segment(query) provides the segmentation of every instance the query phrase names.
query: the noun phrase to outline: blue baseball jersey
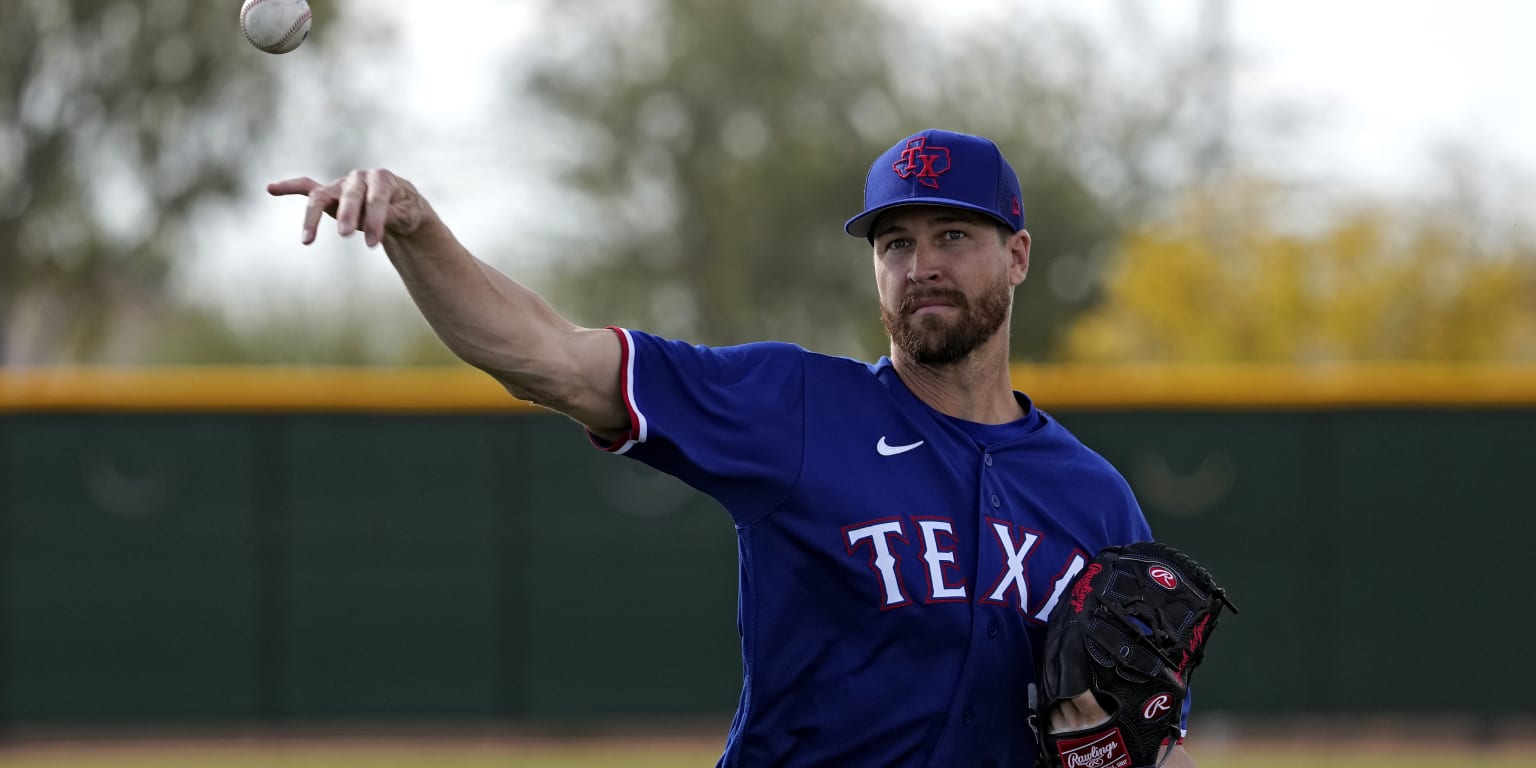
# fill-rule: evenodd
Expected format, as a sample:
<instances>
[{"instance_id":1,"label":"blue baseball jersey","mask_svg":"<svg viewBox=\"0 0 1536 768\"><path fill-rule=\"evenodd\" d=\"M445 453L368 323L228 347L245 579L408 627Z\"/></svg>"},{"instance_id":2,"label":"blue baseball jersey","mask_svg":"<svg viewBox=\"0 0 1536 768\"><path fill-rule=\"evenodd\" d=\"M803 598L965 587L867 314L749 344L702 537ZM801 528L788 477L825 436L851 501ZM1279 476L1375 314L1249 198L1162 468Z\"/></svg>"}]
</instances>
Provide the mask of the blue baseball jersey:
<instances>
[{"instance_id":1,"label":"blue baseball jersey","mask_svg":"<svg viewBox=\"0 0 1536 768\"><path fill-rule=\"evenodd\" d=\"M740 701L719 766L1028 767L1036 763L1026 690L1035 677L1049 614L1085 563L1105 546L1153 538L1131 490L1118 472L1021 393L1014 393L1027 415L1009 424L985 425L952 418L925 405L905 387L887 358L872 364L769 342L713 349L617 328L623 348L622 392L632 420L628 439L605 448L645 462L717 499L735 521L739 551L739 618L744 674Z\"/></svg>"}]
</instances>

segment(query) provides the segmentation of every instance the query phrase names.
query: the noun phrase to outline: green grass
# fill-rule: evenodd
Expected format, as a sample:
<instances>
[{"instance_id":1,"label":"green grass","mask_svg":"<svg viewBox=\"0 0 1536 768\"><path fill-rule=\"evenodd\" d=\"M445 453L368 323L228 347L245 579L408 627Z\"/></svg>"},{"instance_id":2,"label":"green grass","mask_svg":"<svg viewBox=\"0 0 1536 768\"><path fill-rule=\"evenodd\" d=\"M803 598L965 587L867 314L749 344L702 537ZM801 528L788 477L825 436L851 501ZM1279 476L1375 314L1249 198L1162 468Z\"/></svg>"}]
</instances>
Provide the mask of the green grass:
<instances>
[{"instance_id":1,"label":"green grass","mask_svg":"<svg viewBox=\"0 0 1536 768\"><path fill-rule=\"evenodd\" d=\"M337 750L317 749L244 754L226 751L198 753L193 751L162 754L142 753L127 755L97 754L58 754L0 755L0 765L9 768L509 768L676 768L692 766L707 768L714 765L719 752L646 750L632 755L611 750L586 752L572 750L544 751L504 751L456 754L439 751L380 753L363 750Z\"/></svg>"},{"instance_id":2,"label":"green grass","mask_svg":"<svg viewBox=\"0 0 1536 768\"><path fill-rule=\"evenodd\" d=\"M1536 768L1536 757L1487 757L1473 753L1459 758L1442 755L1437 757L1413 757L1400 754L1371 756L1351 753L1346 755L1248 755L1240 756L1228 753L1195 757L1201 768L1445 768L1462 765L1474 765L1478 768Z\"/></svg>"},{"instance_id":3,"label":"green grass","mask_svg":"<svg viewBox=\"0 0 1536 768\"><path fill-rule=\"evenodd\" d=\"M94 751L61 749L9 754L0 750L0 766L12 768L511 768L710 768L718 756L715 750L649 747L627 751L619 748L493 749L380 751L376 748L291 747L282 749L262 748L246 752L235 749L176 749L159 752L143 749ZM1335 754L1241 754L1235 750L1194 754L1201 768L1443 768L1454 765L1475 765L1479 768L1536 768L1536 756L1503 755L1478 753L1425 755L1406 752L1376 755L1352 751Z\"/></svg>"}]
</instances>

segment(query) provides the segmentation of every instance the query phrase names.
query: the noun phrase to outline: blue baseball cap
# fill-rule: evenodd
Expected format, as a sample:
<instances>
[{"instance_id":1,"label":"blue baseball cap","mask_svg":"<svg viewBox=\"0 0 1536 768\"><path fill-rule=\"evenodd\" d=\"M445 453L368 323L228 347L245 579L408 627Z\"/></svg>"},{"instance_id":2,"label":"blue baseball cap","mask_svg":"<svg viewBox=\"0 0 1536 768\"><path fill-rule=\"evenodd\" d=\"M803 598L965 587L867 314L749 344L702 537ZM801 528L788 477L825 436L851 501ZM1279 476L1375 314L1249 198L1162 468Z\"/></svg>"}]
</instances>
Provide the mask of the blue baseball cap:
<instances>
[{"instance_id":1,"label":"blue baseball cap","mask_svg":"<svg viewBox=\"0 0 1536 768\"><path fill-rule=\"evenodd\" d=\"M949 206L975 211L992 217L1016 232L1024 228L1024 215L1017 176L992 140L977 136L929 128L901 140L879 157L870 168L865 185L864 211L846 222L845 231L850 235L869 239L875 219L882 213L896 207L921 204Z\"/></svg>"}]
</instances>

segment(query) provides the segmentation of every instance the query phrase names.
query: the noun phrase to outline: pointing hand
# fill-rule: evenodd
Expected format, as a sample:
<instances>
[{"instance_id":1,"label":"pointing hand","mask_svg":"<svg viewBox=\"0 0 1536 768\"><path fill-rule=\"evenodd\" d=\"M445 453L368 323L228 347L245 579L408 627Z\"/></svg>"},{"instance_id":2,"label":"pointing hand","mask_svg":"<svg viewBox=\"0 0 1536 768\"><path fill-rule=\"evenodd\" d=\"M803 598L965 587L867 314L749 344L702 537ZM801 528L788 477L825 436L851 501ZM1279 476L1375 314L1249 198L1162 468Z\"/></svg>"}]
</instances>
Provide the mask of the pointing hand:
<instances>
[{"instance_id":1,"label":"pointing hand","mask_svg":"<svg viewBox=\"0 0 1536 768\"><path fill-rule=\"evenodd\" d=\"M414 233L433 212L429 205L410 182L385 169L355 170L332 183L323 185L308 176L270 183L266 190L273 196L306 195L308 200L304 221L302 242L307 245L314 242L322 213L330 215L336 219L339 234L345 237L356 231L363 231L366 243L370 248L380 243L386 235L405 236Z\"/></svg>"}]
</instances>

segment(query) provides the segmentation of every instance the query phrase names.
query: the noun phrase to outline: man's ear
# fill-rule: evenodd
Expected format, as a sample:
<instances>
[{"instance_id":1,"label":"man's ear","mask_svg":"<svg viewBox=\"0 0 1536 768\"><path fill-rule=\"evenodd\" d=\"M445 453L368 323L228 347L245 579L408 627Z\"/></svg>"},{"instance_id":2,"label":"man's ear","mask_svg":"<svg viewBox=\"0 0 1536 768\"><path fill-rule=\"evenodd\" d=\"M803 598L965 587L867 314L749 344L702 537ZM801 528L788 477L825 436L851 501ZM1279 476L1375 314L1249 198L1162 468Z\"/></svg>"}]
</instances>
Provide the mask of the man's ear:
<instances>
[{"instance_id":1,"label":"man's ear","mask_svg":"<svg viewBox=\"0 0 1536 768\"><path fill-rule=\"evenodd\" d=\"M1016 286L1025 281L1029 267L1031 238L1027 230L1020 230L1010 238L1007 245L1010 255L1009 273L1012 284Z\"/></svg>"}]
</instances>

